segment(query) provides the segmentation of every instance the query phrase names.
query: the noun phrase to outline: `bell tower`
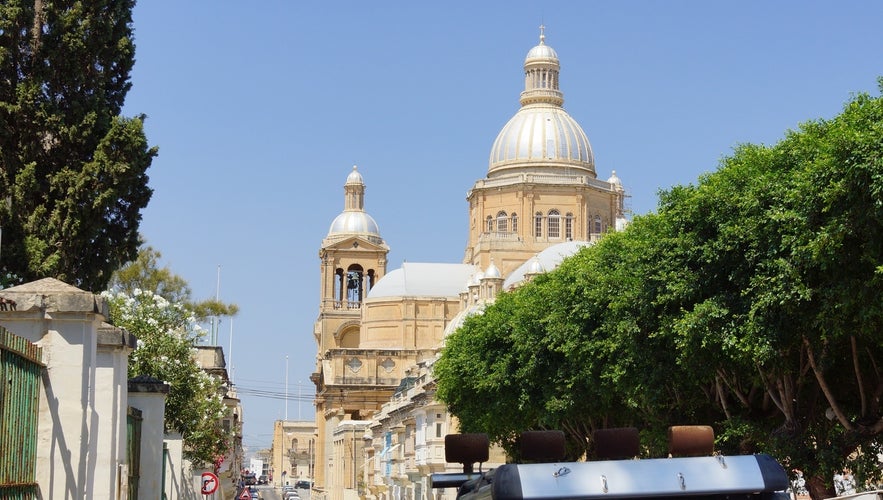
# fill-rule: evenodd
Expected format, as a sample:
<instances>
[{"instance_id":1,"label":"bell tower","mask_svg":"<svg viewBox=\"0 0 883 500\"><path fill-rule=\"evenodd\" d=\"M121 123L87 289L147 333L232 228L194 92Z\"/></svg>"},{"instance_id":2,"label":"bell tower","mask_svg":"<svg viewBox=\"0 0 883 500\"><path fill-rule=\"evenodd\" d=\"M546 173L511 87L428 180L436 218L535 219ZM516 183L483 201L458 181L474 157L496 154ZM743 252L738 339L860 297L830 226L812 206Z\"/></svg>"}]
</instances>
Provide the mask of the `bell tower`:
<instances>
[{"instance_id":1,"label":"bell tower","mask_svg":"<svg viewBox=\"0 0 883 500\"><path fill-rule=\"evenodd\" d=\"M355 165L344 183L344 210L333 221L319 251L320 265L320 307L313 334L317 344L317 366L311 378L316 387L316 420L318 432L315 464L325 464L325 456L331 456L328 431L342 418L358 419L357 410L347 405L347 390L351 388L338 380L347 362L352 362L352 353L360 349L360 333L362 306L369 292L385 274L389 249L381 236L377 223L364 209L365 187L362 177ZM325 467L316 467L315 480L317 485L325 485Z\"/></svg>"},{"instance_id":2,"label":"bell tower","mask_svg":"<svg viewBox=\"0 0 883 500\"><path fill-rule=\"evenodd\" d=\"M344 211L334 219L318 253L321 261L320 280L320 310L314 334L317 342L320 357L330 349L359 347L359 322L362 304L371 288L385 273L389 249L380 234L378 225L364 209L365 187L362 176L354 166L345 183Z\"/></svg>"}]
</instances>

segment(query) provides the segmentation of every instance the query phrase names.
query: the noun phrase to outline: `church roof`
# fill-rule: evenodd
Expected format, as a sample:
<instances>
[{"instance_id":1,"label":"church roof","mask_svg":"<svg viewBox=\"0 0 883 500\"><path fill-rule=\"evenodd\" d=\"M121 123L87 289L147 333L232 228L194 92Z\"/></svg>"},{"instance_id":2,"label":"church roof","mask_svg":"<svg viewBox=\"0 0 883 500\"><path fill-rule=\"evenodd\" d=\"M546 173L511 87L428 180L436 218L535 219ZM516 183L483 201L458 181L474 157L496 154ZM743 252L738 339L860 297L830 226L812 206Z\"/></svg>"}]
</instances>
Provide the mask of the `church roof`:
<instances>
[{"instance_id":1,"label":"church roof","mask_svg":"<svg viewBox=\"0 0 883 500\"><path fill-rule=\"evenodd\" d=\"M444 335L446 337L461 327L467 318L474 315L483 314L487 304L486 302L479 302L457 313L457 314L445 328Z\"/></svg>"},{"instance_id":2,"label":"church roof","mask_svg":"<svg viewBox=\"0 0 883 500\"><path fill-rule=\"evenodd\" d=\"M537 261L543 270L549 271L557 267L564 258L571 256L577 253L581 248L592 245L592 242L582 241L571 241L557 244L543 250L533 258L529 259L513 271L506 279L503 285L503 289L506 290L524 280L526 274L537 268Z\"/></svg>"},{"instance_id":3,"label":"church roof","mask_svg":"<svg viewBox=\"0 0 883 500\"><path fill-rule=\"evenodd\" d=\"M370 291L367 298L428 296L447 297L458 297L460 292L464 290L469 278L479 270L476 266L468 264L434 263L413 263L405 262L400 269L393 270L382 277Z\"/></svg>"}]
</instances>

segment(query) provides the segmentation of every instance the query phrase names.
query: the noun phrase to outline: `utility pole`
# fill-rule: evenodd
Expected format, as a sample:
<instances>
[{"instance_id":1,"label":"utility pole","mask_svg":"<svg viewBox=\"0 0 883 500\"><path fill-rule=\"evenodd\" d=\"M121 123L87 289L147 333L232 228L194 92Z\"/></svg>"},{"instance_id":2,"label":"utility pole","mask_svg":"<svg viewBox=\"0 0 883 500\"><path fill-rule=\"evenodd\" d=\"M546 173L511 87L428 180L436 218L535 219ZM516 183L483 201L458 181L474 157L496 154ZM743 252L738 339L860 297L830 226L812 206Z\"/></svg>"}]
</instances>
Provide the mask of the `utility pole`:
<instances>
[{"instance_id":1,"label":"utility pole","mask_svg":"<svg viewBox=\"0 0 883 500\"><path fill-rule=\"evenodd\" d=\"M288 360L289 358L286 354L285 361L285 421L288 422L288 371L289 373L288 364Z\"/></svg>"}]
</instances>

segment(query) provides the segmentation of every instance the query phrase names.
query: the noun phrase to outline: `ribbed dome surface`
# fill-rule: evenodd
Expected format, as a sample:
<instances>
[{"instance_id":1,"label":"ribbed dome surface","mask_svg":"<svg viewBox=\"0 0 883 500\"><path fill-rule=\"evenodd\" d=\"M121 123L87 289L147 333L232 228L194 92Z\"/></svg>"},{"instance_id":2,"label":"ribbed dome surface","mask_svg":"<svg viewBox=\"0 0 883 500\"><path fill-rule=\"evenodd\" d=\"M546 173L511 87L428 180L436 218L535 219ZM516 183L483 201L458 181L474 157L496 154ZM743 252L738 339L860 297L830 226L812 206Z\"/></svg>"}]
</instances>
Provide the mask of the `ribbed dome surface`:
<instances>
[{"instance_id":1,"label":"ribbed dome surface","mask_svg":"<svg viewBox=\"0 0 883 500\"><path fill-rule=\"evenodd\" d=\"M357 167L354 166L352 172L348 176L345 184L349 185L352 184L364 184L363 178L359 172L357 171Z\"/></svg>"},{"instance_id":2,"label":"ribbed dome surface","mask_svg":"<svg viewBox=\"0 0 883 500\"><path fill-rule=\"evenodd\" d=\"M555 50L549 46L542 43L531 49L528 53L526 57L526 62L532 59L558 59L558 56Z\"/></svg>"},{"instance_id":3,"label":"ribbed dome surface","mask_svg":"<svg viewBox=\"0 0 883 500\"><path fill-rule=\"evenodd\" d=\"M502 129L493 144L489 160L488 178L517 173L535 173L540 174L565 171L572 175L587 175L595 179L594 156L587 136L580 126L563 108L563 94L559 88L560 65L556 51L545 43L545 35L541 32L540 43L529 50L524 62L525 88L520 97L521 107Z\"/></svg>"},{"instance_id":4,"label":"ribbed dome surface","mask_svg":"<svg viewBox=\"0 0 883 500\"><path fill-rule=\"evenodd\" d=\"M495 172L518 166L526 162L539 162L550 163L582 169L594 175L594 157L588 138L578 123L560 107L545 105L529 105L521 108L500 131L492 147L489 165L489 174Z\"/></svg>"}]
</instances>

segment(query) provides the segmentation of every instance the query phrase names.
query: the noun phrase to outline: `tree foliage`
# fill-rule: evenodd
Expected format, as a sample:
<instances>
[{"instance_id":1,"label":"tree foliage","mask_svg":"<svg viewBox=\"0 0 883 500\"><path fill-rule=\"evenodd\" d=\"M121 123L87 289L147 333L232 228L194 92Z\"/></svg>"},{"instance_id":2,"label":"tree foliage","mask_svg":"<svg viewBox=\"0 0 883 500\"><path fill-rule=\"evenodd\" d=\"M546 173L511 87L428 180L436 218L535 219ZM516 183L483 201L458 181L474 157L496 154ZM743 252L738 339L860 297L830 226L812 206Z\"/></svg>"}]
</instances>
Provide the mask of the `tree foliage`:
<instances>
[{"instance_id":1,"label":"tree foliage","mask_svg":"<svg viewBox=\"0 0 883 500\"><path fill-rule=\"evenodd\" d=\"M181 277L176 274L167 266L160 266L161 253L150 246L142 246L139 250L135 259L114 272L109 283L110 289L132 295L136 289L149 290L171 302L181 304L200 321L204 321L210 317L217 316L235 316L238 312L238 305L224 303L216 299L210 299L195 301L192 297L192 292L188 283Z\"/></svg>"},{"instance_id":2,"label":"tree foliage","mask_svg":"<svg viewBox=\"0 0 883 500\"><path fill-rule=\"evenodd\" d=\"M10 0L0 5L0 225L3 229L3 268L26 281L51 276L90 290L103 290L114 270L135 257L139 244L138 229L141 213L152 195L146 172L158 150L148 145L143 129L144 116L128 118L119 115L130 86L129 75L134 62L131 13L135 0L57 1Z\"/></svg>"},{"instance_id":3,"label":"tree foliage","mask_svg":"<svg viewBox=\"0 0 883 500\"><path fill-rule=\"evenodd\" d=\"M110 305L110 319L113 324L134 334L138 338L137 347L129 357L129 376L149 375L170 384L170 388L165 407L165 429L180 432L184 441L184 453L189 459L199 462L214 463L215 458L226 453L230 437L221 426L221 419L227 416L228 409L223 400L226 390L221 379L204 372L196 361L194 348L205 333L196 322L196 318L179 303L172 303L152 292L135 289L132 294L106 291L102 293Z\"/></svg>"},{"instance_id":4,"label":"tree foliage","mask_svg":"<svg viewBox=\"0 0 883 500\"><path fill-rule=\"evenodd\" d=\"M592 451L587 430L605 426L634 425L642 429L652 454L666 426L681 423L715 423L720 450L731 452L769 451L791 470L802 471L813 499L834 495L833 474L849 469L862 481L881 481L877 457L883 432L883 374L878 360L883 359L883 196L883 97L855 95L836 118L805 123L774 146L742 145L712 173L702 176L695 185L679 186L661 194L658 213L636 218L625 232L610 235L561 264L559 268L510 293L504 293L480 316L472 317L448 339L435 369L439 393L466 430L488 432L494 440L509 446L520 431L549 427L564 429L574 450Z\"/></svg>"},{"instance_id":5,"label":"tree foliage","mask_svg":"<svg viewBox=\"0 0 883 500\"><path fill-rule=\"evenodd\" d=\"M191 460L212 463L227 452L230 435L222 429L220 421L229 410L222 401L227 389L220 378L205 373L195 359L195 348L206 335L206 331L198 324L209 315L235 315L239 308L234 304L224 304L215 300L199 302L192 301L189 284L166 266L160 266L161 253L145 245L139 251L136 259L114 272L111 282L112 289L103 293L110 303L110 319L112 323L127 330L138 338L138 346L129 358L129 376L148 375L164 381L171 385L166 405L166 428L180 432L184 440L186 454Z\"/></svg>"}]
</instances>

